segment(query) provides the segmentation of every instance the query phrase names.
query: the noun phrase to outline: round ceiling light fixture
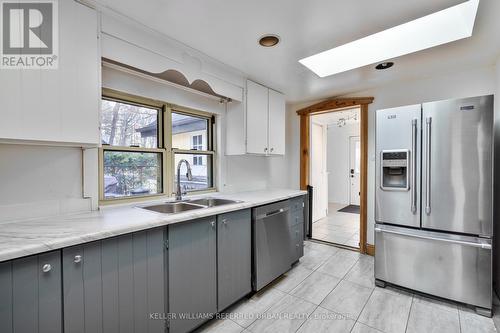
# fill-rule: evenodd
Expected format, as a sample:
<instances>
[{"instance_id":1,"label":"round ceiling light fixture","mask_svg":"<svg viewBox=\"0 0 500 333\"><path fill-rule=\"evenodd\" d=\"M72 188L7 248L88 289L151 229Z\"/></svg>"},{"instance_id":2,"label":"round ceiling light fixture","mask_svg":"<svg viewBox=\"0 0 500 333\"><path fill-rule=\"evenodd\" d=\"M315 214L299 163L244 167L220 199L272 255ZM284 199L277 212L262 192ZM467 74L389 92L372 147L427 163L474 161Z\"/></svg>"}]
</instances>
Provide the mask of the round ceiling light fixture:
<instances>
[{"instance_id":1,"label":"round ceiling light fixture","mask_svg":"<svg viewBox=\"0 0 500 333\"><path fill-rule=\"evenodd\" d=\"M395 64L392 62L384 62L379 64L374 67L378 70L384 70L392 67Z\"/></svg>"},{"instance_id":2,"label":"round ceiling light fixture","mask_svg":"<svg viewBox=\"0 0 500 333\"><path fill-rule=\"evenodd\" d=\"M277 45L280 41L280 40L279 36L271 34L269 34L262 36L259 40L259 44L264 47L272 47Z\"/></svg>"}]
</instances>

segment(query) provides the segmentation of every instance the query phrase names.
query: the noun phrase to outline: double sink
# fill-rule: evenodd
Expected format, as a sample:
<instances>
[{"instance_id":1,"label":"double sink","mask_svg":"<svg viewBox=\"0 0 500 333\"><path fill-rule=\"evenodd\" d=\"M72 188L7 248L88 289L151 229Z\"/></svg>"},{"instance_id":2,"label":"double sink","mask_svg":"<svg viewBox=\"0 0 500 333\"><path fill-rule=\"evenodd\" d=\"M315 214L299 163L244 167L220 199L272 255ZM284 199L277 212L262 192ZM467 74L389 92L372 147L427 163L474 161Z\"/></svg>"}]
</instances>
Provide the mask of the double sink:
<instances>
[{"instance_id":1,"label":"double sink","mask_svg":"<svg viewBox=\"0 0 500 333\"><path fill-rule=\"evenodd\" d=\"M201 198L203 199L183 200L184 201L169 202L147 206L141 206L140 208L164 214L172 214L181 213L187 211L207 208L237 203L242 202L233 200L217 198Z\"/></svg>"}]
</instances>

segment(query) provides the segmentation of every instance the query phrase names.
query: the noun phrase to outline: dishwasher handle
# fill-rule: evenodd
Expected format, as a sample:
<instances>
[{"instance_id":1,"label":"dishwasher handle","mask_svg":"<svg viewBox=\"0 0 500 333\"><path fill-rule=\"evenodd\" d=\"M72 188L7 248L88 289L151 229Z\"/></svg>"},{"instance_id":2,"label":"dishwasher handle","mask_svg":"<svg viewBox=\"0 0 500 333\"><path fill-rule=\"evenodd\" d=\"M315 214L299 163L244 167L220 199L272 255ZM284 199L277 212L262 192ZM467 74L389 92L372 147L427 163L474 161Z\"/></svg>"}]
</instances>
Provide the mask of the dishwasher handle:
<instances>
[{"instance_id":1,"label":"dishwasher handle","mask_svg":"<svg viewBox=\"0 0 500 333\"><path fill-rule=\"evenodd\" d=\"M261 214L256 217L257 219L261 219L266 218L277 215L287 212L289 209L289 207L284 207L286 208L281 208L277 210L272 211Z\"/></svg>"}]
</instances>

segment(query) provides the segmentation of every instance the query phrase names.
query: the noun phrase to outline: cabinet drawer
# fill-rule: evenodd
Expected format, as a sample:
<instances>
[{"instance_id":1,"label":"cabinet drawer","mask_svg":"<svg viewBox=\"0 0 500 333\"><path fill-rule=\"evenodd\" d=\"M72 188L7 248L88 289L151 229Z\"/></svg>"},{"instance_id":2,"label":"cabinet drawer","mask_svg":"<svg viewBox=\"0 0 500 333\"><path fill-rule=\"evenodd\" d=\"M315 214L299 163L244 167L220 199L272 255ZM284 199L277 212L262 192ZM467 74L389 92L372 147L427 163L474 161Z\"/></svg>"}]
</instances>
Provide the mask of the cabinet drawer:
<instances>
[{"instance_id":1,"label":"cabinet drawer","mask_svg":"<svg viewBox=\"0 0 500 333\"><path fill-rule=\"evenodd\" d=\"M300 225L302 226L304 222L304 218L303 211L298 211L300 212L292 212L291 219L291 226Z\"/></svg>"},{"instance_id":2,"label":"cabinet drawer","mask_svg":"<svg viewBox=\"0 0 500 333\"><path fill-rule=\"evenodd\" d=\"M375 230L375 278L387 282L429 294L485 308L491 308L492 300L492 254L491 245L483 239L466 236L452 236L442 233L419 230L409 230L405 228L376 225Z\"/></svg>"},{"instance_id":3,"label":"cabinet drawer","mask_svg":"<svg viewBox=\"0 0 500 333\"><path fill-rule=\"evenodd\" d=\"M299 224L297 225L296 225L291 228L292 244L291 254L292 256L292 262L296 262L299 258L303 256L303 240L304 236L303 225Z\"/></svg>"},{"instance_id":4,"label":"cabinet drawer","mask_svg":"<svg viewBox=\"0 0 500 333\"><path fill-rule=\"evenodd\" d=\"M299 210L303 210L304 206L304 196L301 196L296 198L290 199L290 207L292 212L295 212Z\"/></svg>"}]
</instances>

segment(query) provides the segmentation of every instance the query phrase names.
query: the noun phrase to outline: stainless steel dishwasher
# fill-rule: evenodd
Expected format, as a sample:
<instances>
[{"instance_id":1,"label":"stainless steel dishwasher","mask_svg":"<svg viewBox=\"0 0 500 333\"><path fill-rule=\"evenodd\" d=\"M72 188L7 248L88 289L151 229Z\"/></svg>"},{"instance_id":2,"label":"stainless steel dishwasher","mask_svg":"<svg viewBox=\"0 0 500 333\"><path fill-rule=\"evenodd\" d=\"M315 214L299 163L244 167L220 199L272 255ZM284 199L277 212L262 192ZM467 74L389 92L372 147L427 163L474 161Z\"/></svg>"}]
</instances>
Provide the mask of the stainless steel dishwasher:
<instances>
[{"instance_id":1,"label":"stainless steel dishwasher","mask_svg":"<svg viewBox=\"0 0 500 333\"><path fill-rule=\"evenodd\" d=\"M290 231L290 206L288 201L283 201L252 209L253 250L253 290L258 291L291 268L292 261L291 250L293 247L293 240Z\"/></svg>"}]
</instances>

